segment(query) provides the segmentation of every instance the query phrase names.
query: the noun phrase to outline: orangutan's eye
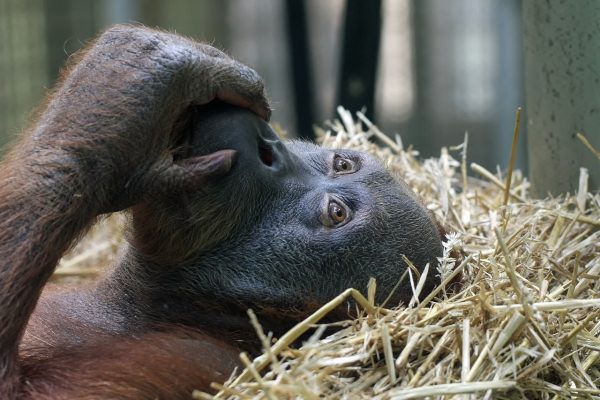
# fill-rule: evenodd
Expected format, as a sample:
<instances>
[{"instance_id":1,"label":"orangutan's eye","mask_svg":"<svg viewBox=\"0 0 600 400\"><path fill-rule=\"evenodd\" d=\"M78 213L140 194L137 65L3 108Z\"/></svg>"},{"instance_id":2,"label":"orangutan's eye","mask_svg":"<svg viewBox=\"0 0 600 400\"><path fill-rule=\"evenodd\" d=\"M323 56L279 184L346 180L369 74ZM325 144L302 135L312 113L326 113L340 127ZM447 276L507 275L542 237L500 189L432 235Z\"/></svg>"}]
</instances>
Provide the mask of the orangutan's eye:
<instances>
[{"instance_id":1,"label":"orangutan's eye","mask_svg":"<svg viewBox=\"0 0 600 400\"><path fill-rule=\"evenodd\" d=\"M330 195L326 195L324 200L323 207L320 219L323 225L329 228L337 228L342 226L349 222L352 218L352 213L349 207L340 199L336 196Z\"/></svg>"},{"instance_id":2,"label":"orangutan's eye","mask_svg":"<svg viewBox=\"0 0 600 400\"><path fill-rule=\"evenodd\" d=\"M330 218L334 225L337 225L344 222L347 217L347 213L344 207L334 201L331 201L328 206L328 213Z\"/></svg>"},{"instance_id":3,"label":"orangutan's eye","mask_svg":"<svg viewBox=\"0 0 600 400\"><path fill-rule=\"evenodd\" d=\"M339 156L335 156L333 163L333 167L334 171L338 174L347 174L356 172L356 163L353 161Z\"/></svg>"}]
</instances>

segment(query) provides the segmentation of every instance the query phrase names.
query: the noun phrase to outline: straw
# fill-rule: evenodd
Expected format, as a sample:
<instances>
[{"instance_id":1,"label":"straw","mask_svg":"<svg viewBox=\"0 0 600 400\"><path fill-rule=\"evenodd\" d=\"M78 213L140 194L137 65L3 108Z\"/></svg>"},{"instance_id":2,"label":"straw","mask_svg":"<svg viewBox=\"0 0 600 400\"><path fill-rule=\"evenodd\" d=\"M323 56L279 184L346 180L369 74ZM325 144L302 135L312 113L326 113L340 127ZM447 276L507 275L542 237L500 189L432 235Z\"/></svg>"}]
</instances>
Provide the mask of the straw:
<instances>
[{"instance_id":1,"label":"straw","mask_svg":"<svg viewBox=\"0 0 600 400\"><path fill-rule=\"evenodd\" d=\"M340 107L340 119L328 122L325 129L317 129L321 145L332 148L349 148L374 154L399 179L403 179L423 200L425 205L450 231L438 265L430 265L427 275L439 275L441 284L419 303L416 295L424 288L417 270L408 269L404 279L410 279L415 296L410 306L385 303L385 309L372 305L376 284L369 285L369 294L349 288L273 343L270 336L260 328L260 317L250 316L265 353L253 360L241 356L245 369L224 384L216 383L219 399L304 399L521 398L535 399L600 398L600 194L588 191L586 176L582 176L578 194L539 199L529 198L527 180L519 170L513 170L510 182L504 182L484 167L471 163L471 169L479 178L466 176L467 156L465 143L442 149L439 157L422 160L411 145L382 137L383 133L362 114L353 115ZM118 254L122 237L121 216L118 223L109 222L95 229L62 263L54 279L62 279L67 269L86 269L90 263L100 260L101 265ZM322 337L326 325L319 325L319 319L350 298L364 310L356 320L327 337ZM299 343L298 338L316 325L316 331L306 343ZM382 148L368 139L375 136L388 146ZM196 398L216 398L210 394L195 392ZM455 285L458 279L461 290L449 290L448 285ZM451 257L456 251L463 256L458 261Z\"/></svg>"}]
</instances>

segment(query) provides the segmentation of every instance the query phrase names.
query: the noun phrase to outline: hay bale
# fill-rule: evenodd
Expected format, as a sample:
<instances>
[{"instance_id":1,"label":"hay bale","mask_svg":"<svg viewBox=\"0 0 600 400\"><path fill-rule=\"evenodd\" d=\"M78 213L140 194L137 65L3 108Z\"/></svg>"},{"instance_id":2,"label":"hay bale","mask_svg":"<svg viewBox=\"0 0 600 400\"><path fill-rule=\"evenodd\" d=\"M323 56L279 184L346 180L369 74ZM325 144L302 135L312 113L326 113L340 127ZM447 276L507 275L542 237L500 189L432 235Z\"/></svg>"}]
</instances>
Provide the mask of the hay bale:
<instances>
[{"instance_id":1,"label":"hay bale","mask_svg":"<svg viewBox=\"0 0 600 400\"><path fill-rule=\"evenodd\" d=\"M334 301L334 306L353 296L367 311L331 336L322 338L323 327L317 328L313 337L297 349L288 346L331 309L331 303L275 342L256 325L265 353L253 361L242 355L247 368L224 385L214 385L220 392L215 398L387 399L438 398L600 398L600 198L600 194L588 193L583 178L579 193L541 200L528 197L528 181L517 170L513 175L509 204L504 206L504 178L472 163L471 169L483 179L467 177L467 142L449 149L443 148L439 158L418 161L418 152L386 137L361 114L355 120L348 111L339 108L340 120L327 123L328 130L319 129L319 141L326 147L356 149L374 154L422 196L427 206L449 229L444 255L430 273L437 273L444 283L422 302L413 298L412 305L389 309L376 308L356 291L347 291ZM462 276L462 288L457 294L445 289L456 275ZM389 146L384 149L368 140L374 135ZM453 260L451 250L461 250L465 256L463 260ZM214 398L202 393L195 393L196 398Z\"/></svg>"}]
</instances>

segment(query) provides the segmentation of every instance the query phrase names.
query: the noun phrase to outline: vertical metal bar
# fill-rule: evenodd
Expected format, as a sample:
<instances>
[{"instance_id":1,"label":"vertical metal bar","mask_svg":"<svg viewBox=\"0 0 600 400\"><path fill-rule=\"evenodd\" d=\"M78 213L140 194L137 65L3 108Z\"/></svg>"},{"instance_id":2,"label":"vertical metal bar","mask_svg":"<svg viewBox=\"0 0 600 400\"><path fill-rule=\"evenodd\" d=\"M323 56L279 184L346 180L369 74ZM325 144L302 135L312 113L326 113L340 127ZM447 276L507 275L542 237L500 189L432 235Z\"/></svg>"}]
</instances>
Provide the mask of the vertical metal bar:
<instances>
[{"instance_id":1,"label":"vertical metal bar","mask_svg":"<svg viewBox=\"0 0 600 400\"><path fill-rule=\"evenodd\" d=\"M338 89L338 104L343 106L353 111L366 107L366 116L372 120L374 116L374 106L375 84L379 52L382 20L381 15L381 0L347 0L346 6L340 79Z\"/></svg>"},{"instance_id":2,"label":"vertical metal bar","mask_svg":"<svg viewBox=\"0 0 600 400\"><path fill-rule=\"evenodd\" d=\"M286 0L287 25L289 46L289 55L292 72L297 130L298 137L309 140L314 140L314 133L312 127L314 120L314 106L313 83L309 50L309 39L307 25L306 8L306 4L305 0Z\"/></svg>"},{"instance_id":3,"label":"vertical metal bar","mask_svg":"<svg viewBox=\"0 0 600 400\"><path fill-rule=\"evenodd\" d=\"M415 104L413 114L410 121L410 127L408 135L409 143L413 144L418 150L427 154L431 154L433 149L432 140L433 120L430 97L432 93L430 82L431 66L431 56L428 44L431 42L431 34L428 16L430 2L425 0L411 0L412 15L413 39L413 66L415 85ZM424 133L428 133L429 139L427 139ZM434 151L438 151L437 147Z\"/></svg>"}]
</instances>

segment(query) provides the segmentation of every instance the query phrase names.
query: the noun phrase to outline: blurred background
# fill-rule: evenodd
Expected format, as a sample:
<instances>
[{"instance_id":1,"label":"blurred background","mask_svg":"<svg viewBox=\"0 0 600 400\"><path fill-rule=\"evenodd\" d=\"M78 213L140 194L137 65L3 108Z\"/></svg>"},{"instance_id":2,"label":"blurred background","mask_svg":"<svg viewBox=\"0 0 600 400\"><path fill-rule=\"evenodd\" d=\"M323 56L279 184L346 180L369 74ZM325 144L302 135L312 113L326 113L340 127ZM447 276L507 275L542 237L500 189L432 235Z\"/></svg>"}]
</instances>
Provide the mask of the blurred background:
<instances>
[{"instance_id":1,"label":"blurred background","mask_svg":"<svg viewBox=\"0 0 600 400\"><path fill-rule=\"evenodd\" d=\"M64 61L100 31L115 23L140 23L169 30L215 45L258 71L265 79L275 110L272 119L291 135L311 139L314 124L336 117L336 107L341 104L352 111L363 110L388 135L400 134L405 146L412 144L425 157L439 155L440 147L462 144L465 132L469 133L468 158L494 171L507 168L516 107L526 106L516 166L529 174L539 195L577 189L580 164L590 170L591 188L599 188L600 156L586 149L574 134L582 131L597 150L600 146L600 109L597 105L600 93L600 1L582 0L575 3L551 0L545 2L508 0L263 0L0 0L0 153L19 132L46 90L52 86Z\"/></svg>"},{"instance_id":2,"label":"blurred background","mask_svg":"<svg viewBox=\"0 0 600 400\"><path fill-rule=\"evenodd\" d=\"M521 8L519 0L458 0L451 2L440 0L372 0L368 1L316 0L0 0L0 147L18 134L30 113L53 83L64 61L98 32L115 23L140 23L169 30L211 43L257 70L265 79L275 110L273 119L292 135L311 137L313 124L335 117L336 106L341 104L353 111L366 107L367 114L386 134L400 134L405 145L412 144L425 156L439 155L440 147L462 143L465 131L469 131L469 158L490 168L507 163L516 107L523 105L520 16ZM519 151L519 166L525 168L526 151Z\"/></svg>"}]
</instances>

